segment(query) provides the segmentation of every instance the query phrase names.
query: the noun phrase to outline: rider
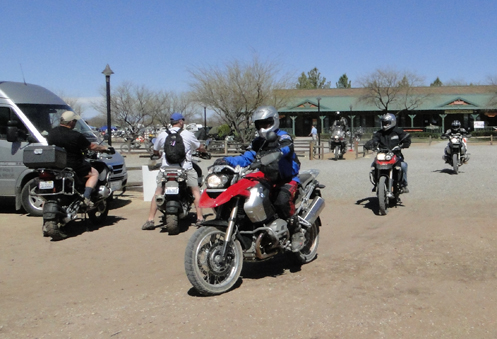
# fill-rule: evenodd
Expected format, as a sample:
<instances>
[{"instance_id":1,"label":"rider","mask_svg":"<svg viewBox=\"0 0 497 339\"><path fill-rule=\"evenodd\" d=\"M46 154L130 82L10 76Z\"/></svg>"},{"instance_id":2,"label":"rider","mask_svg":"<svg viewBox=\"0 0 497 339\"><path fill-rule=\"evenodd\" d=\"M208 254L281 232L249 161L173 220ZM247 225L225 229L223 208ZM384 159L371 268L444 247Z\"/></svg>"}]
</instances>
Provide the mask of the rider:
<instances>
[{"instance_id":1,"label":"rider","mask_svg":"<svg viewBox=\"0 0 497 339\"><path fill-rule=\"evenodd\" d=\"M80 178L86 180L84 195L84 202L87 207L91 207L91 202L90 197L92 192L98 181L98 172L95 168L91 167L90 163L85 160L84 151L88 149L94 151L105 152L113 154L115 152L113 148L100 145L91 142L81 133L74 130L77 122L82 117L71 111L66 111L62 113L60 120L60 125L52 129L49 133L47 137L48 144L63 147L67 153L67 166L73 169Z\"/></svg>"},{"instance_id":2,"label":"rider","mask_svg":"<svg viewBox=\"0 0 497 339\"><path fill-rule=\"evenodd\" d=\"M280 218L287 220L288 228L292 235L292 251L297 252L302 248L305 238L297 218L293 216L295 212L295 205L294 200L298 187L299 180L298 175L300 163L294 151L293 141L290 135L286 132L279 129L279 115L277 110L272 106L261 106L256 109L253 114L252 119L258 132L258 136L254 139L246 152L239 156L226 157L215 160L215 165L227 164L234 167L238 165L244 167L249 166L256 158L256 154L265 144L268 133L275 132L278 137L276 148L278 146L282 156L278 164L278 173L273 173L277 178L272 189L272 193L275 197L273 204L277 211Z\"/></svg>"},{"instance_id":3,"label":"rider","mask_svg":"<svg viewBox=\"0 0 497 339\"><path fill-rule=\"evenodd\" d=\"M197 149L200 151L205 152L204 148L192 132L183 128L185 125L185 118L181 113L176 112L171 115L170 120L171 126L170 131L177 133L181 129L183 129L180 133L185 145L186 159L179 165L187 171L187 185L191 190L194 197L194 202L196 209L197 220L195 225L200 225L204 218L203 217L202 210L199 206L200 196L200 189L198 185L198 175L193 162L191 154ZM157 176L157 187L153 198L152 198L147 221L142 226L142 230L155 230L154 218L158 208L156 203L155 196L164 194L164 188L161 179L162 174L159 172ZM153 149L153 156L162 158L162 166L169 166L163 151L168 132L164 131L156 138Z\"/></svg>"},{"instance_id":4,"label":"rider","mask_svg":"<svg viewBox=\"0 0 497 339\"><path fill-rule=\"evenodd\" d=\"M448 129L441 137L442 139L446 138L450 138L453 134L461 134L462 136L469 137L469 133L465 129L461 127L461 124L459 120L454 120L451 125L451 129ZM461 150L461 160L466 164L469 159L469 153L467 153L467 145L464 138L463 139ZM449 156L450 149L448 145L447 145L444 151L443 160L448 164L450 155Z\"/></svg>"},{"instance_id":5,"label":"rider","mask_svg":"<svg viewBox=\"0 0 497 339\"><path fill-rule=\"evenodd\" d=\"M335 114L336 118L333 123L332 126L333 127L342 127L342 129L346 132L348 132L347 119L343 116L341 114L338 110Z\"/></svg>"},{"instance_id":6,"label":"rider","mask_svg":"<svg viewBox=\"0 0 497 339\"><path fill-rule=\"evenodd\" d=\"M376 132L375 133L371 141L373 145L378 145L381 147L387 148L393 151L401 160L401 167L403 172L403 176L401 186L401 193L409 193L407 178L407 172L408 166L401 151L402 148L409 148L411 141L410 134L405 132L404 130L396 126L396 118L394 114L390 113L387 113L380 117L382 129Z\"/></svg>"}]
</instances>

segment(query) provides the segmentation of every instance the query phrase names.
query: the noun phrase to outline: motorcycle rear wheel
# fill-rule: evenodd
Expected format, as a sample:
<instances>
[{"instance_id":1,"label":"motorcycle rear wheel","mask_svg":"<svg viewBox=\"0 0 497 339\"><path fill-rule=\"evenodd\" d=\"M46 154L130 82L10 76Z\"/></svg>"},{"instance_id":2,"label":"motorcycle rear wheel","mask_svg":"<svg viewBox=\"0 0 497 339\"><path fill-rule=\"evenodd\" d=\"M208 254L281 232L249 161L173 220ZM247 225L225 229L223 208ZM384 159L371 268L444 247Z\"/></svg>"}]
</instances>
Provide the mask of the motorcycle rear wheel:
<instances>
[{"instance_id":1,"label":"motorcycle rear wheel","mask_svg":"<svg viewBox=\"0 0 497 339\"><path fill-rule=\"evenodd\" d=\"M165 223L169 235L175 235L179 234L179 220L178 215L174 214L166 214L165 217Z\"/></svg>"},{"instance_id":2,"label":"motorcycle rear wheel","mask_svg":"<svg viewBox=\"0 0 497 339\"><path fill-rule=\"evenodd\" d=\"M456 152L454 155L453 153L452 160L453 169L455 174L458 174L458 170L459 164L458 154Z\"/></svg>"},{"instance_id":3,"label":"motorcycle rear wheel","mask_svg":"<svg viewBox=\"0 0 497 339\"><path fill-rule=\"evenodd\" d=\"M303 248L299 252L293 253L300 264L305 264L310 262L315 259L317 255L317 251L319 243L319 227L321 223L319 217L312 225L310 228L308 228L305 234L305 239Z\"/></svg>"},{"instance_id":4,"label":"motorcycle rear wheel","mask_svg":"<svg viewBox=\"0 0 497 339\"><path fill-rule=\"evenodd\" d=\"M52 238L52 240L56 241L61 240L67 238L67 235L60 231L60 229L58 226L57 221L53 220L49 220L51 221L44 221L43 229L44 235Z\"/></svg>"},{"instance_id":5,"label":"motorcycle rear wheel","mask_svg":"<svg viewBox=\"0 0 497 339\"><path fill-rule=\"evenodd\" d=\"M242 248L238 240L230 241L228 245L224 260L221 256L221 252L224 244L225 232L213 227L201 227L193 234L188 243L185 252L185 262L184 260L186 274L190 282L197 291L203 295L217 295L229 291L239 279L243 264L243 255Z\"/></svg>"},{"instance_id":6,"label":"motorcycle rear wheel","mask_svg":"<svg viewBox=\"0 0 497 339\"><path fill-rule=\"evenodd\" d=\"M377 194L379 206L379 214L382 215L386 215L387 213L388 206L389 202L389 200L387 196L387 188L386 177L382 175L379 179L378 186Z\"/></svg>"},{"instance_id":7,"label":"motorcycle rear wheel","mask_svg":"<svg viewBox=\"0 0 497 339\"><path fill-rule=\"evenodd\" d=\"M125 143L121 145L120 149L122 153L128 153L130 150L130 144L126 143Z\"/></svg>"},{"instance_id":8,"label":"motorcycle rear wheel","mask_svg":"<svg viewBox=\"0 0 497 339\"><path fill-rule=\"evenodd\" d=\"M94 209L88 211L88 216L90 220L93 224L102 224L106 219L108 215L109 207L108 199L105 199L100 202L96 205Z\"/></svg>"}]
</instances>

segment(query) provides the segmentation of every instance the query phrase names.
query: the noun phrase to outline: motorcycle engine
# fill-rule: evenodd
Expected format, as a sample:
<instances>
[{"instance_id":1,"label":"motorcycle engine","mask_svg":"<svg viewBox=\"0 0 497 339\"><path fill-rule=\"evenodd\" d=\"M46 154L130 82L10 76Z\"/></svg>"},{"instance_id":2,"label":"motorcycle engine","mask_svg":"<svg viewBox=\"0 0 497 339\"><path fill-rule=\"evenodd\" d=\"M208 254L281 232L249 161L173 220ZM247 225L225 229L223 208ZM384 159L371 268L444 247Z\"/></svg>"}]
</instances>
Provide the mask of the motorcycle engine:
<instances>
[{"instance_id":1,"label":"motorcycle engine","mask_svg":"<svg viewBox=\"0 0 497 339\"><path fill-rule=\"evenodd\" d=\"M268 227L273 233L273 235L276 239L281 240L289 237L289 233L286 221L282 219L276 219L268 225Z\"/></svg>"}]
</instances>

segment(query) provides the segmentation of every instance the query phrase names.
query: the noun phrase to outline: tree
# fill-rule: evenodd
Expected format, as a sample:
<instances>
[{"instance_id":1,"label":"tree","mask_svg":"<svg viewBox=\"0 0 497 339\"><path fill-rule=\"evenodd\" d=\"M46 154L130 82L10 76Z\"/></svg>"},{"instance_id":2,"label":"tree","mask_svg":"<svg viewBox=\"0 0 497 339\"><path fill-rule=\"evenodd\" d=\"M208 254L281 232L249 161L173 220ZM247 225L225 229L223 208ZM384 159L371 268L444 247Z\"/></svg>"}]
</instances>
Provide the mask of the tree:
<instances>
[{"instance_id":1,"label":"tree","mask_svg":"<svg viewBox=\"0 0 497 339\"><path fill-rule=\"evenodd\" d=\"M345 72L339 79L337 83L336 84L336 88L351 88L351 82L348 78Z\"/></svg>"},{"instance_id":2,"label":"tree","mask_svg":"<svg viewBox=\"0 0 497 339\"><path fill-rule=\"evenodd\" d=\"M430 85L430 87L439 87L443 86L443 84L439 78L438 76Z\"/></svg>"},{"instance_id":3,"label":"tree","mask_svg":"<svg viewBox=\"0 0 497 339\"><path fill-rule=\"evenodd\" d=\"M326 82L326 77L321 77L321 73L319 72L317 68L314 68L308 72L307 76L303 71L297 82L296 87L298 89L311 89L330 88L332 82Z\"/></svg>"},{"instance_id":4,"label":"tree","mask_svg":"<svg viewBox=\"0 0 497 339\"><path fill-rule=\"evenodd\" d=\"M422 78L413 73L407 72L403 72L387 69L377 69L376 71L360 79L359 83L366 89L366 93L360 98L360 100L373 104L382 111L387 112L396 111L396 115L403 111L407 111L412 110L419 106L425 99L427 95L414 95L414 88L422 85Z\"/></svg>"},{"instance_id":5,"label":"tree","mask_svg":"<svg viewBox=\"0 0 497 339\"><path fill-rule=\"evenodd\" d=\"M279 108L285 105L287 98L279 90L289 88L289 76L279 76L279 71L274 63L261 61L255 55L251 62L245 63L235 60L218 67L214 66L189 70L193 79L191 83L192 96L199 106L206 107L220 117L243 142L251 141L255 133L251 118L252 114L257 107L264 105L271 105Z\"/></svg>"},{"instance_id":6,"label":"tree","mask_svg":"<svg viewBox=\"0 0 497 339\"><path fill-rule=\"evenodd\" d=\"M493 87L493 94L490 99L488 105L491 106L497 105L497 75L491 75L493 76L488 76L487 79L488 85L489 85Z\"/></svg>"},{"instance_id":7,"label":"tree","mask_svg":"<svg viewBox=\"0 0 497 339\"><path fill-rule=\"evenodd\" d=\"M67 105L70 106L75 113L82 117L84 113L83 105L78 101L78 98L72 97L68 97L62 92L58 94L59 97L63 99L64 103L65 101Z\"/></svg>"},{"instance_id":8,"label":"tree","mask_svg":"<svg viewBox=\"0 0 497 339\"><path fill-rule=\"evenodd\" d=\"M126 81L112 90L111 97L111 113L113 123L127 129L132 133L138 133L140 129L157 125L166 126L169 124L171 114L175 112L180 112L184 115L186 120L195 118L195 114L193 110L193 103L188 93L178 94L163 91L155 92L143 85L138 86ZM103 99L93 105L96 110L100 112L101 116L106 116L107 112L106 95L106 88L102 87L101 92Z\"/></svg>"}]
</instances>

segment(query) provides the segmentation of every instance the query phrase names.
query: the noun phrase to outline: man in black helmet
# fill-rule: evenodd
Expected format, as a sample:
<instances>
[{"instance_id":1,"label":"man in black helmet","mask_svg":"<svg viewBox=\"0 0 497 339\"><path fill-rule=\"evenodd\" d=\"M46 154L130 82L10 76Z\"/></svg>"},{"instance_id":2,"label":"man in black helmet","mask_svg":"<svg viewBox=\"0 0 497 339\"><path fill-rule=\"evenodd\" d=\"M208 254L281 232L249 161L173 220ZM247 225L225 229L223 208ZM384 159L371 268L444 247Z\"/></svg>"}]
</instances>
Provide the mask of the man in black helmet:
<instances>
[{"instance_id":1,"label":"man in black helmet","mask_svg":"<svg viewBox=\"0 0 497 339\"><path fill-rule=\"evenodd\" d=\"M392 150L401 160L401 164L403 175L401 186L402 188L402 193L409 193L407 178L407 172L408 166L404 159L401 149L410 147L411 141L410 134L406 132L402 129L396 126L396 118L394 114L386 113L380 118L382 127L379 131L375 132L372 139L369 143Z\"/></svg>"},{"instance_id":2,"label":"man in black helmet","mask_svg":"<svg viewBox=\"0 0 497 339\"><path fill-rule=\"evenodd\" d=\"M451 125L451 128L446 131L441 137L443 139L447 139L456 134L459 134L465 137L470 137L470 135L465 129L461 127L461 124L459 120L454 120ZM464 138L463 139L461 150L461 160L465 163L467 163L469 159L469 153L467 153L467 145ZM449 163L449 158L451 157L450 152L450 147L447 145L444 151L443 160L447 163Z\"/></svg>"}]
</instances>

